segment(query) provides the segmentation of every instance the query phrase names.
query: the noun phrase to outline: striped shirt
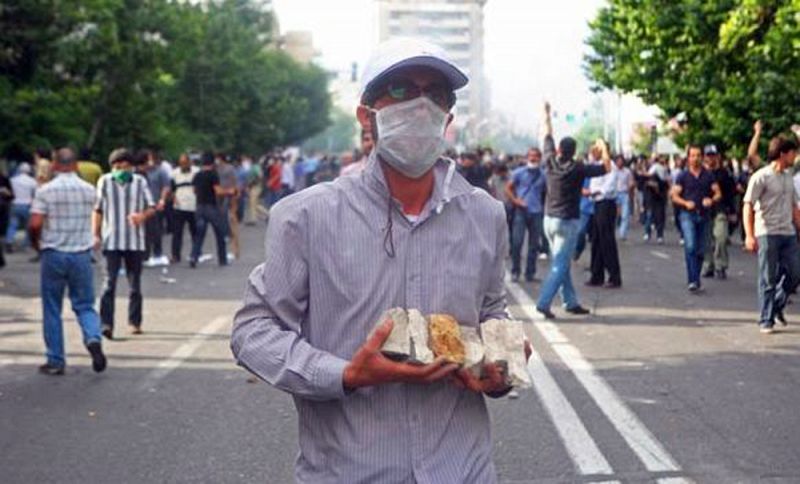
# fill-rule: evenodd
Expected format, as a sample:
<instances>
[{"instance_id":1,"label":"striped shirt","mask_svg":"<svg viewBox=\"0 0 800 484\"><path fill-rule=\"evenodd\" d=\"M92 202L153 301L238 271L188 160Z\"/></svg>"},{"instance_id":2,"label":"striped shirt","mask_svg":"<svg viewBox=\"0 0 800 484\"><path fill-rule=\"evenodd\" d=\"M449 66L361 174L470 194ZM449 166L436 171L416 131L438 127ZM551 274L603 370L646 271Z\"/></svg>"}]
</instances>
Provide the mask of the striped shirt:
<instances>
[{"instance_id":1,"label":"striped shirt","mask_svg":"<svg viewBox=\"0 0 800 484\"><path fill-rule=\"evenodd\" d=\"M135 226L128 221L129 214L141 212L154 205L146 178L138 174L133 174L132 182L124 184L119 183L114 180L111 173L102 176L98 182L96 210L102 213L102 250L107 251L145 251L145 229L143 225Z\"/></svg>"},{"instance_id":2,"label":"striped shirt","mask_svg":"<svg viewBox=\"0 0 800 484\"><path fill-rule=\"evenodd\" d=\"M91 185L80 179L76 173L60 173L50 181L41 186L36 192L31 207L31 212L45 216L45 222L43 228L40 244L41 249L50 249L66 252L82 252L90 249L93 244L91 226L91 217L93 208L95 204L95 190Z\"/></svg>"},{"instance_id":3,"label":"striped shirt","mask_svg":"<svg viewBox=\"0 0 800 484\"><path fill-rule=\"evenodd\" d=\"M282 200L272 209L266 237L266 260L250 274L242 308L236 313L232 335L232 349L238 363L277 388L292 394L299 416L299 455L294 476L301 483L415 483L495 482L489 419L484 397L444 381L428 385L397 383L361 388L346 394L342 384L343 369L386 309L394 307L416 308L425 313L450 313L464 325L475 326L486 319L507 317L503 273L508 241L504 207L484 191L472 187L443 160L436 165L434 193L416 223L403 216L396 200L389 211L389 192L379 163L372 157L361 174L317 185ZM390 245L385 237L388 217L392 219L391 230L395 257L389 257Z\"/></svg>"}]
</instances>

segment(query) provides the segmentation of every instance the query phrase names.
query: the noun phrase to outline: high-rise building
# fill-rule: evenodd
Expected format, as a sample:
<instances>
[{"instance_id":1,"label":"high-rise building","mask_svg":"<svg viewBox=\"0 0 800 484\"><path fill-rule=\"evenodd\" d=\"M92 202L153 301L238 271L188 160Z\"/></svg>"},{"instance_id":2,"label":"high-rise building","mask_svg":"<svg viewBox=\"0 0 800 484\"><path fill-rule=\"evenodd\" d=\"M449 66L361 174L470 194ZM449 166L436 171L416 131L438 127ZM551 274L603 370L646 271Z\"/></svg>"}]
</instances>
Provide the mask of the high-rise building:
<instances>
[{"instance_id":1,"label":"high-rise building","mask_svg":"<svg viewBox=\"0 0 800 484\"><path fill-rule=\"evenodd\" d=\"M484 72L484 47L483 8L488 0L378 0L378 16L379 40L383 41L395 37L412 37L425 39L441 46L446 50L451 58L470 78L469 84L457 92L458 98L455 110L455 124L463 133L462 140L469 143L478 141L482 129L487 124L488 106L488 88Z\"/></svg>"}]
</instances>

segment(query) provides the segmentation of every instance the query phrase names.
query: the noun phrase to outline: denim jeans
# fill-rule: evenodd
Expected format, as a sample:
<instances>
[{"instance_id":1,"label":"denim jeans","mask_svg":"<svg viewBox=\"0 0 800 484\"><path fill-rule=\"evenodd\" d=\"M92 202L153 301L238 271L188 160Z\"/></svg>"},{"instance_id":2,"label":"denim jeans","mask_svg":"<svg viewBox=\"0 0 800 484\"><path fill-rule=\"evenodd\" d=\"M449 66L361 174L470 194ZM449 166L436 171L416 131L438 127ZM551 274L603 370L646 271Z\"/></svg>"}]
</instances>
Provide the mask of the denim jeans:
<instances>
[{"instance_id":1,"label":"denim jeans","mask_svg":"<svg viewBox=\"0 0 800 484\"><path fill-rule=\"evenodd\" d=\"M532 279L536 272L536 262L538 254L540 250L540 242L543 232L543 214L539 213L533 214L524 209L516 209L514 212L512 236L511 241L512 267L512 274L517 275L521 274L521 253L524 243L526 233L528 236L528 245L525 274L526 279Z\"/></svg>"},{"instance_id":2,"label":"denim jeans","mask_svg":"<svg viewBox=\"0 0 800 484\"><path fill-rule=\"evenodd\" d=\"M27 227L30 217L31 204L12 204L11 208L6 236L6 243L10 245L14 243L17 231L20 229L27 231ZM29 246L29 240L26 233L23 246Z\"/></svg>"},{"instance_id":3,"label":"denim jeans","mask_svg":"<svg viewBox=\"0 0 800 484\"><path fill-rule=\"evenodd\" d=\"M216 238L218 261L221 266L227 264L227 254L225 236L227 225L224 218L228 212L223 213L220 207L214 205L198 204L195 212L197 232L193 241L193 246L191 256L192 261L197 262L200 256L206 233L209 224L211 224Z\"/></svg>"},{"instance_id":4,"label":"denim jeans","mask_svg":"<svg viewBox=\"0 0 800 484\"><path fill-rule=\"evenodd\" d=\"M694 283L700 286L700 274L705 252L706 232L708 225L708 216L702 215L694 211L691 212L683 210L680 213L679 218L684 241L684 246L685 260L687 271L687 279L689 284Z\"/></svg>"},{"instance_id":5,"label":"denim jeans","mask_svg":"<svg viewBox=\"0 0 800 484\"><path fill-rule=\"evenodd\" d=\"M173 215L172 252L172 256L175 261L180 261L182 253L183 243L184 227L188 225L191 243L190 246L190 251L193 246L193 242L196 235L195 213L192 211L174 210Z\"/></svg>"},{"instance_id":6,"label":"denim jeans","mask_svg":"<svg viewBox=\"0 0 800 484\"><path fill-rule=\"evenodd\" d=\"M570 272L570 265L575 249L580 221L579 219L564 219L544 216L544 230L549 242L552 252L551 265L549 273L541 288L537 308L549 310L556 293L560 292L562 303L567 308L573 308L579 305Z\"/></svg>"},{"instance_id":7,"label":"denim jeans","mask_svg":"<svg viewBox=\"0 0 800 484\"><path fill-rule=\"evenodd\" d=\"M766 327L773 326L776 314L782 311L786 303L788 295L792 293L800 281L800 248L795 235L768 235L758 237L758 265L759 271L758 294L760 313L760 325Z\"/></svg>"},{"instance_id":8,"label":"denim jeans","mask_svg":"<svg viewBox=\"0 0 800 484\"><path fill-rule=\"evenodd\" d=\"M621 239L626 239L629 228L631 213L630 195L627 193L621 193L617 195L617 205L619 208L619 215L618 234Z\"/></svg>"},{"instance_id":9,"label":"denim jeans","mask_svg":"<svg viewBox=\"0 0 800 484\"><path fill-rule=\"evenodd\" d=\"M69 289L69 295L72 307L82 331L84 345L100 341L100 322L94 306L94 280L90 251L72 253L47 249L42 252L40 271L41 278L40 286L43 310L43 329L47 361L50 365L65 367L62 308L65 289Z\"/></svg>"},{"instance_id":10,"label":"denim jeans","mask_svg":"<svg viewBox=\"0 0 800 484\"><path fill-rule=\"evenodd\" d=\"M593 222L593 214L589 213L580 213L579 228L576 237L576 244L573 259L578 260L585 249L588 235Z\"/></svg>"}]
</instances>

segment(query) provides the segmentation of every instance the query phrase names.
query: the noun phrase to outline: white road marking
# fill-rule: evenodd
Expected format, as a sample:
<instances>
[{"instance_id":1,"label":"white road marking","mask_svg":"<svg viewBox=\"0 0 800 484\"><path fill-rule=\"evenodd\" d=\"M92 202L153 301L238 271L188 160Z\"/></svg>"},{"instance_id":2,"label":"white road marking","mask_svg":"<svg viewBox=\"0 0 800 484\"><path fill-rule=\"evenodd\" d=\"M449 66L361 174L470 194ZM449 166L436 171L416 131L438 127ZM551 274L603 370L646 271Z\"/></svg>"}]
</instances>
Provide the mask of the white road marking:
<instances>
[{"instance_id":1,"label":"white road marking","mask_svg":"<svg viewBox=\"0 0 800 484\"><path fill-rule=\"evenodd\" d=\"M671 256L670 255L666 253L661 251L651 250L650 253L655 256L662 259L666 260L670 260Z\"/></svg>"},{"instance_id":2,"label":"white road marking","mask_svg":"<svg viewBox=\"0 0 800 484\"><path fill-rule=\"evenodd\" d=\"M508 290L519 303L522 310L565 364L569 368L591 396L601 410L624 439L649 472L677 472L681 470L673 458L612 389L595 371L593 367L571 343L555 324L544 320L535 310L535 302L518 286L509 283Z\"/></svg>"},{"instance_id":3,"label":"white road marking","mask_svg":"<svg viewBox=\"0 0 800 484\"><path fill-rule=\"evenodd\" d=\"M577 468L579 473L584 475L599 474L613 474L613 469L599 449L574 409L556 383L537 351L533 350L528 366L535 389L543 405L547 411L561 438L571 459Z\"/></svg>"},{"instance_id":4,"label":"white road marking","mask_svg":"<svg viewBox=\"0 0 800 484\"><path fill-rule=\"evenodd\" d=\"M668 478L662 478L657 480L657 484L692 484L694 481L681 477L670 477Z\"/></svg>"},{"instance_id":5,"label":"white road marking","mask_svg":"<svg viewBox=\"0 0 800 484\"><path fill-rule=\"evenodd\" d=\"M180 346L167 358L160 361L156 368L151 371L145 378L140 389L145 389L153 385L179 367L199 349L202 345L206 341L231 321L230 316L220 316L210 322Z\"/></svg>"}]
</instances>

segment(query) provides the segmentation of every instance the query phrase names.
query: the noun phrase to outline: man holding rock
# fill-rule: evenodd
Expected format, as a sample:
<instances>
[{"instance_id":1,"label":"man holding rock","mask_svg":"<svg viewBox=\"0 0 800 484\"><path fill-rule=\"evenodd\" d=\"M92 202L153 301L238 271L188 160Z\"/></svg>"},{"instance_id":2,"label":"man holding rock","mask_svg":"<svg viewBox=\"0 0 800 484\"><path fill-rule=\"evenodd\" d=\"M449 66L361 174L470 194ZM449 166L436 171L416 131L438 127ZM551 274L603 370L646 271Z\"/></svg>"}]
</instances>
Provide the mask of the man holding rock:
<instances>
[{"instance_id":1,"label":"man holding rock","mask_svg":"<svg viewBox=\"0 0 800 484\"><path fill-rule=\"evenodd\" d=\"M484 365L481 379L441 358L427 365L389 360L379 351L393 328L388 320L369 335L383 312L394 307L452 315L462 326L475 327L486 320L507 318L503 259L509 248L504 207L486 192L473 189L455 170L454 162L442 158L445 130L452 120L455 92L469 81L438 46L410 39L396 39L381 45L366 66L357 117L364 130L371 132L376 145L361 174L318 185L281 200L272 210L266 238L266 260L250 274L242 308L236 313L231 346L239 364L274 386L292 394L299 414L299 455L294 476L298 482L328 483L407 482L495 482L489 417L483 395L500 396L511 390L497 365Z\"/></svg>"}]
</instances>

